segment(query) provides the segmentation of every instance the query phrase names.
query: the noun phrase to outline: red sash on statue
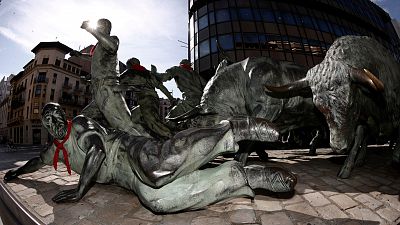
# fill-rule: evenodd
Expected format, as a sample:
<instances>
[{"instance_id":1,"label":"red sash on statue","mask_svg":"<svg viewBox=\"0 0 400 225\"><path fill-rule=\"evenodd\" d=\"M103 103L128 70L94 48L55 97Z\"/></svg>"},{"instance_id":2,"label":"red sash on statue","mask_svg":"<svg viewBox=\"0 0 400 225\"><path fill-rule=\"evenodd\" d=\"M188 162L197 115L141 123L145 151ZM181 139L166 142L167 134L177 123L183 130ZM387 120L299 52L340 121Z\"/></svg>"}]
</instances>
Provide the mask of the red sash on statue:
<instances>
[{"instance_id":1,"label":"red sash on statue","mask_svg":"<svg viewBox=\"0 0 400 225\"><path fill-rule=\"evenodd\" d=\"M57 171L57 166L59 154L59 151L62 150L65 163L68 172L71 176L71 170L68 158L68 153L64 146L64 144L68 139L70 135L72 126L72 122L69 120L67 120L67 133L61 143L56 140L55 140L52 142L56 145L56 149L53 160L53 166Z\"/></svg>"}]
</instances>

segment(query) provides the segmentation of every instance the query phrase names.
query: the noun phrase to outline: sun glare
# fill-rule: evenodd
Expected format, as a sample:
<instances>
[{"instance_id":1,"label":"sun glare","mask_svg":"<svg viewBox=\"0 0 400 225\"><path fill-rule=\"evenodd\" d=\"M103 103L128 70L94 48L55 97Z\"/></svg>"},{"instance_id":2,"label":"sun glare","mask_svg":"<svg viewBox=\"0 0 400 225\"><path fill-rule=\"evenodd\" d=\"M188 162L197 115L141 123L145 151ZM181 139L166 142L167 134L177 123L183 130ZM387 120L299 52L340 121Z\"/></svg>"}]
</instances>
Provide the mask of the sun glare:
<instances>
[{"instance_id":1,"label":"sun glare","mask_svg":"<svg viewBox=\"0 0 400 225\"><path fill-rule=\"evenodd\" d=\"M88 24L90 28L95 29L97 28L97 21L95 20L90 20Z\"/></svg>"}]
</instances>

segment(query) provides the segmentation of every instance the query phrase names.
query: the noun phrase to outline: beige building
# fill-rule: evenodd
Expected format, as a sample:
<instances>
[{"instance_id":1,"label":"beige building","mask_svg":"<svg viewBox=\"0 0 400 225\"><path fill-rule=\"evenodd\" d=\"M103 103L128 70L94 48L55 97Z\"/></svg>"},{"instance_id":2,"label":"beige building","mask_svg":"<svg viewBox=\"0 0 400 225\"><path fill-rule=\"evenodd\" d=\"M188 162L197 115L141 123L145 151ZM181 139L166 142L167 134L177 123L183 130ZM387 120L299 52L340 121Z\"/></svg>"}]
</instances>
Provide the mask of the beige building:
<instances>
[{"instance_id":1,"label":"beige building","mask_svg":"<svg viewBox=\"0 0 400 225\"><path fill-rule=\"evenodd\" d=\"M11 92L7 117L8 135L15 144L45 144L48 140L48 132L42 127L40 117L42 107L49 102L58 102L62 107L66 113L68 120L77 115L80 111L90 100L89 88L85 81L80 79L81 74L87 74L88 71L83 70L81 64L75 60L73 62L64 58L72 49L65 45L59 42L41 42L31 50L36 56L22 68L25 69L11 79Z\"/></svg>"},{"instance_id":2,"label":"beige building","mask_svg":"<svg viewBox=\"0 0 400 225\"><path fill-rule=\"evenodd\" d=\"M11 88L10 81L15 75L11 74L11 75L7 77L3 77L3 78L0 82L0 143L2 143L8 140L7 118L8 112L8 97L10 93Z\"/></svg>"}]
</instances>

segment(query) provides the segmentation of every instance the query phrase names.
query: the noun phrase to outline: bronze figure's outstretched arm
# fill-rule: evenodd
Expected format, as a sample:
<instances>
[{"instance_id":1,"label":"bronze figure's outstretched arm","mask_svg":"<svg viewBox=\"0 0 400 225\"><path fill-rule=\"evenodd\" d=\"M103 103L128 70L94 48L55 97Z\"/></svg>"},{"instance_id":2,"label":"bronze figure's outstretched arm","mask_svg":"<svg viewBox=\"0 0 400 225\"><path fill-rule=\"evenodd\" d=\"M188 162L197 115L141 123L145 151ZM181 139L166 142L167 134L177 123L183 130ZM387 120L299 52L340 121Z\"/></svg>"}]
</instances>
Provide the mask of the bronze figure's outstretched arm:
<instances>
[{"instance_id":1,"label":"bronze figure's outstretched arm","mask_svg":"<svg viewBox=\"0 0 400 225\"><path fill-rule=\"evenodd\" d=\"M16 169L11 170L7 171L7 172L4 177L4 181L10 181L16 178L20 175L34 172L38 170L44 166L45 165L40 157L36 157L31 159L26 163L26 164Z\"/></svg>"},{"instance_id":2,"label":"bronze figure's outstretched arm","mask_svg":"<svg viewBox=\"0 0 400 225\"><path fill-rule=\"evenodd\" d=\"M80 200L84 196L94 183L96 180L96 176L106 156L103 142L102 142L100 137L96 135L91 135L89 138L92 144L94 143L92 147L87 151L85 161L81 173L77 188L62 191L52 198L53 201L57 203L66 202L75 202Z\"/></svg>"}]
</instances>

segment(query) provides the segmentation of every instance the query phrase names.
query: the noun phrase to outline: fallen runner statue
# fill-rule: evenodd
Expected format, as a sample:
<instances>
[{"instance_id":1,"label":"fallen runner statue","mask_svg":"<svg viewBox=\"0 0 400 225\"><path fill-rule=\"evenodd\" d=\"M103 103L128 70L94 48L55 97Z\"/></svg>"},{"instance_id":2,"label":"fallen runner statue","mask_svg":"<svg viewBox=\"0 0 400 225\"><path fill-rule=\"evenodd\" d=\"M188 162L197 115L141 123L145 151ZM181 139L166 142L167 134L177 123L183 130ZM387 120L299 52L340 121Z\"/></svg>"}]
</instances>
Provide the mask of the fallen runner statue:
<instances>
[{"instance_id":1,"label":"fallen runner statue","mask_svg":"<svg viewBox=\"0 0 400 225\"><path fill-rule=\"evenodd\" d=\"M345 163L338 174L339 178L348 178L354 166L358 166L364 164L368 136L375 136L382 135L392 139L393 134L397 134L395 142L399 143L400 139L399 133L400 115L400 65L385 47L370 37L350 36L344 36L336 40L329 49L323 61L309 70L305 78L280 87L266 86L265 89L267 94L274 97L287 98L310 93L317 108L324 114L330 130L330 143L332 150L338 153L349 153ZM400 164L400 145L396 145L393 154L393 163Z\"/></svg>"},{"instance_id":2,"label":"fallen runner statue","mask_svg":"<svg viewBox=\"0 0 400 225\"><path fill-rule=\"evenodd\" d=\"M245 196L254 197L254 189L260 188L275 192L288 192L293 190L297 181L295 176L286 170L275 167L255 166L257 165L243 167L240 163L234 161L226 162L214 168L207 168L200 170L198 169L222 153L238 151L237 142L246 139L250 140L262 137L262 141L273 142L279 138L277 131L269 124L262 120L243 118L235 118L208 128L194 128L182 131L166 141L162 141L152 138L140 136L136 136L120 131L109 133L96 122L84 116L77 116L71 121L67 121L64 112L57 103L47 103L42 111L42 124L55 139L54 145L41 152L40 156L30 160L23 166L15 170L9 170L3 179L8 182L22 174L34 172L45 165L53 165L57 167L58 158L66 164L68 172L74 171L81 175L76 189L62 191L52 198L54 202L75 202L80 200L88 191L93 183L114 183L135 192L143 204L155 212L172 212L198 209L227 198Z\"/></svg>"}]
</instances>

